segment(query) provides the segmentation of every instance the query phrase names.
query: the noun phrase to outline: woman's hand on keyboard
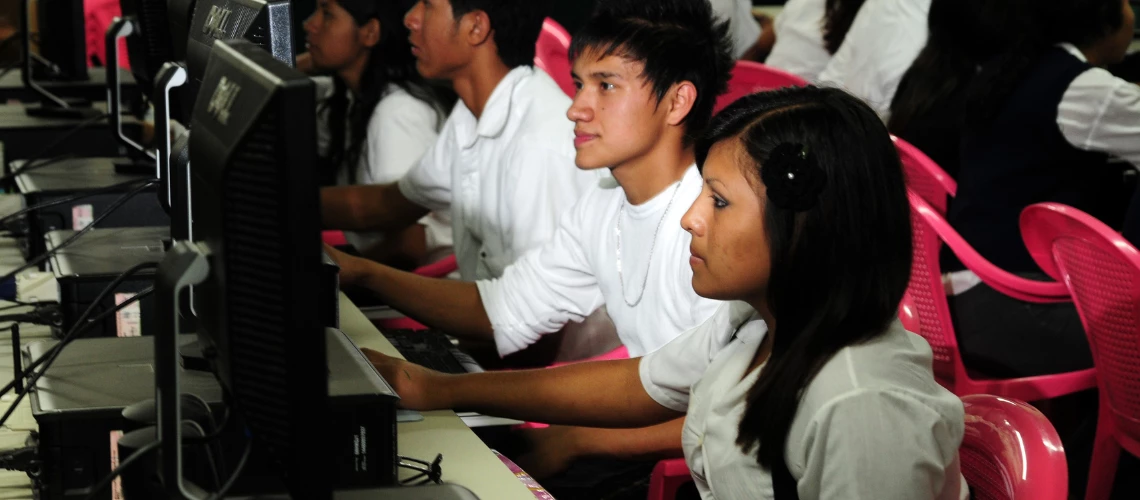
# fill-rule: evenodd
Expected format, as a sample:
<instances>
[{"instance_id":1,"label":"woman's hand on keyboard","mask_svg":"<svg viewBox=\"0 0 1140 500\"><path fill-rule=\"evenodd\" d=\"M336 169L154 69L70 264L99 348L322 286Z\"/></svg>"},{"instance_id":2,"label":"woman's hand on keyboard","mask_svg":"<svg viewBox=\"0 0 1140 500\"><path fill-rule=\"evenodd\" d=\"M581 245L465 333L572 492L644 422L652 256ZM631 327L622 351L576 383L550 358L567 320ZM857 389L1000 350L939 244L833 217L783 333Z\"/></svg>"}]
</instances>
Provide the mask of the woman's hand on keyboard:
<instances>
[{"instance_id":1,"label":"woman's hand on keyboard","mask_svg":"<svg viewBox=\"0 0 1140 500\"><path fill-rule=\"evenodd\" d=\"M392 357L370 349L362 348L361 350L381 375L392 387L401 398L400 405L408 409L421 411L451 408L451 404L444 400L445 391L439 390L446 381L446 375L398 358Z\"/></svg>"}]
</instances>

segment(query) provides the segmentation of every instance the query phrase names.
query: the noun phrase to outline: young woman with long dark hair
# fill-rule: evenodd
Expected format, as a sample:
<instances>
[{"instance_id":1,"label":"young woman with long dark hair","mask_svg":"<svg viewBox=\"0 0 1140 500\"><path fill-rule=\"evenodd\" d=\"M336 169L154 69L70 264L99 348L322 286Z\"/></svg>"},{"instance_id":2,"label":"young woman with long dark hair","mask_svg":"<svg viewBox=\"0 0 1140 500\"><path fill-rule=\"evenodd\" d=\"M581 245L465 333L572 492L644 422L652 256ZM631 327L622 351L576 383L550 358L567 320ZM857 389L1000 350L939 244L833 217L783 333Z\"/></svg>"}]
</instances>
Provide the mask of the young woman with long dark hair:
<instances>
[{"instance_id":1,"label":"young woman with long dark hair","mask_svg":"<svg viewBox=\"0 0 1140 500\"><path fill-rule=\"evenodd\" d=\"M1007 49L1015 38L1027 28L1025 24L1030 17L1016 7L1016 2L1005 0L932 0L928 21L929 37L918 57L903 76L892 102L888 130L920 149L953 177L957 172L967 89L983 64Z\"/></svg>"},{"instance_id":2,"label":"young woman with long dark hair","mask_svg":"<svg viewBox=\"0 0 1140 500\"><path fill-rule=\"evenodd\" d=\"M661 423L687 413L682 439L686 458L703 499L959 499L967 496L956 458L965 427L962 403L933 379L931 347L921 338L904 330L897 320L897 307L909 280L911 256L910 214L900 162L883 124L867 105L840 90L809 87L750 95L719 113L696 148L704 189L680 222L692 237L690 263L695 291L703 297L729 301L710 320L642 358L580 364L545 370L447 376L371 351L366 352L408 407L423 410L458 406L528 420L601 427L635 427Z\"/></svg>"},{"instance_id":3,"label":"young woman with long dark hair","mask_svg":"<svg viewBox=\"0 0 1140 500\"><path fill-rule=\"evenodd\" d=\"M336 170L336 182L341 185L391 183L403 176L437 140L438 132L456 98L450 90L428 84L417 72L403 16L416 3L411 0L320 0L316 11L305 22L308 45L307 57L313 72L331 74L336 89L328 102L330 141L328 167ZM394 233L347 233L348 241L363 255L411 267L451 246L450 226L446 219L432 213L408 230Z\"/></svg>"}]
</instances>

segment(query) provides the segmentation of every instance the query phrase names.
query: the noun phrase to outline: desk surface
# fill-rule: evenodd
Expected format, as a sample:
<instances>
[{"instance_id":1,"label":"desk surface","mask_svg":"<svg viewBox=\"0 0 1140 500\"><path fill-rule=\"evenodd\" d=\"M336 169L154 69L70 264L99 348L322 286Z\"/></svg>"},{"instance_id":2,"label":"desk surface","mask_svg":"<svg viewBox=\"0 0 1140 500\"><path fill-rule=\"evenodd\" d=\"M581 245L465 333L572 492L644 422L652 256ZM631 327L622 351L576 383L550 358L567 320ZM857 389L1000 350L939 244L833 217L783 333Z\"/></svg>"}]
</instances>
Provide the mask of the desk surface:
<instances>
[{"instance_id":1,"label":"desk surface","mask_svg":"<svg viewBox=\"0 0 1140 500\"><path fill-rule=\"evenodd\" d=\"M400 455L431 461L437 453L443 453L443 479L467 487L484 500L533 500L534 496L452 411L423 412L424 421L398 424L398 446ZM396 350L350 300L342 294L340 300L341 328L359 347L372 349L393 356L400 356ZM400 473L411 475L407 470Z\"/></svg>"},{"instance_id":2,"label":"desk surface","mask_svg":"<svg viewBox=\"0 0 1140 500\"><path fill-rule=\"evenodd\" d=\"M534 496L452 411L424 412L424 421L398 424L399 454L406 456L429 460L439 453L443 454L443 480L466 486L484 500L533 500ZM397 352L355 305L342 295L340 311L343 331L359 346L398 356ZM30 432L38 429L26 397L20 407L0 431L0 450L22 447ZM30 480L24 473L0 470L0 499L34 499ZM0 331L0 386L11 380L12 375L10 335L6 328ZM0 238L0 271L10 269L23 263L16 241L8 238ZM21 343L50 337L50 330L46 326L21 326ZM8 396L0 400L0 409L6 409L15 397ZM0 308L9 304L0 301ZM411 474L405 470L401 474Z\"/></svg>"}]
</instances>

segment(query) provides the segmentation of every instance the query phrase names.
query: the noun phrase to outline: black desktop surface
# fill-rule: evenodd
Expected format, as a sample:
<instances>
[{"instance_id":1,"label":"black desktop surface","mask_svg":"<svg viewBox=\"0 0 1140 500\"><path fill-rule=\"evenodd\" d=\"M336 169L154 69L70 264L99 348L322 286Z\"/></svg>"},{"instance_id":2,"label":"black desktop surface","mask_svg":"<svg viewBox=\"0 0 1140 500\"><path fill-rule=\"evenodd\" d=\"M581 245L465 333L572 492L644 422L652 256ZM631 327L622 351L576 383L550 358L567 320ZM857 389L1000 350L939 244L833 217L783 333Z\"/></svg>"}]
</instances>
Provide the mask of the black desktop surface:
<instances>
[{"instance_id":1,"label":"black desktop surface","mask_svg":"<svg viewBox=\"0 0 1140 500\"><path fill-rule=\"evenodd\" d=\"M0 141L5 142L7 161L29 158L42 152L43 148L49 145L61 135L75 129L83 121L76 119L31 117L27 115L25 106L20 104L0 105ZM80 156L100 156L115 157L125 155L126 151L115 139L108 119L85 127L53 151L54 154L74 154ZM124 116L123 121L124 130L129 134L137 137L141 129L141 123L133 117ZM94 109L106 112L106 102L93 104Z\"/></svg>"},{"instance_id":2,"label":"black desktop surface","mask_svg":"<svg viewBox=\"0 0 1140 500\"><path fill-rule=\"evenodd\" d=\"M133 181L144 181L154 175L121 174L115 171L114 158L77 158L63 161L16 176L17 189L25 196L27 206L33 206L93 190ZM66 204L39 210L30 220L28 227L27 249L30 258L40 255L45 250L43 236L54 230L80 229L85 222L76 219L75 215L88 215L93 218L101 215L123 195L133 189L135 185L95 195ZM139 192L99 223L99 228L144 227L170 226L169 217L158 202L156 187ZM12 146L6 143L6 152ZM16 168L23 163L15 162ZM106 142L115 142L108 138Z\"/></svg>"},{"instance_id":3,"label":"black desktop surface","mask_svg":"<svg viewBox=\"0 0 1140 500\"><path fill-rule=\"evenodd\" d=\"M153 339L148 337L129 338L79 339L65 347L46 374L37 381L31 400L33 415L40 423L72 418L69 412L80 411L92 416L119 419L122 408L154 396L153 373ZM201 397L209 402L222 402L222 391L212 373L184 371L182 375L183 391ZM32 342L27 348L26 358L31 362L59 342L54 340ZM181 335L182 344L195 342L195 335Z\"/></svg>"},{"instance_id":4,"label":"black desktop surface","mask_svg":"<svg viewBox=\"0 0 1140 500\"><path fill-rule=\"evenodd\" d=\"M94 102L105 101L107 97L106 76L106 67L88 68L88 79L81 81L68 81L36 80L38 84L54 94L64 98L75 98L84 99ZM22 85L22 69L13 69L0 77L0 103L6 103L10 101L33 102L39 102L41 98L38 94ZM120 70L120 78L125 100L132 103L140 97L140 90L130 72L125 70Z\"/></svg>"},{"instance_id":5,"label":"black desktop surface","mask_svg":"<svg viewBox=\"0 0 1140 500\"><path fill-rule=\"evenodd\" d=\"M51 193L85 191L96 189L134 180L143 180L157 176L157 168L148 175L129 174L117 173L115 163L121 158L96 157L94 158L78 158L62 160L45 167L17 176L16 181L21 193ZM23 165L18 160L14 166Z\"/></svg>"},{"instance_id":6,"label":"black desktop surface","mask_svg":"<svg viewBox=\"0 0 1140 500\"><path fill-rule=\"evenodd\" d=\"M49 261L57 278L106 276L113 277L140 263L161 261L165 253L164 240L169 238L169 227L164 227L94 229L67 247L57 251ZM76 231L63 230L50 232L47 237L50 245L55 245L73 235ZM153 280L153 272L142 271L139 276L150 276L147 280Z\"/></svg>"}]
</instances>

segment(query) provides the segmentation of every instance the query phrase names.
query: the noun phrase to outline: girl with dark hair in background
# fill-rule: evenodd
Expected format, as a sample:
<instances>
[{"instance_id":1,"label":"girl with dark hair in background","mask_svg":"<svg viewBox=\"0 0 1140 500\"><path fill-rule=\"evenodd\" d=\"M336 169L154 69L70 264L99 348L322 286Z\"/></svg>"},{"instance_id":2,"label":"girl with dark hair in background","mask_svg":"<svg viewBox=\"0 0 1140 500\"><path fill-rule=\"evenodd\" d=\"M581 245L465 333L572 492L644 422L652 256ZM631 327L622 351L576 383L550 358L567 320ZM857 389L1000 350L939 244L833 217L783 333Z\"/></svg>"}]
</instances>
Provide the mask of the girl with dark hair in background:
<instances>
[{"instance_id":1,"label":"girl with dark hair in background","mask_svg":"<svg viewBox=\"0 0 1140 500\"><path fill-rule=\"evenodd\" d=\"M909 281L911 256L910 214L901 166L884 125L866 105L840 90L806 87L751 95L736 102L717 115L696 148L704 189L680 222L692 237L690 261L695 291L703 297L729 301L712 318L643 358L579 364L544 370L445 375L371 351L365 351L386 379L392 382L406 407L423 410L459 406L520 419L600 427L635 427L661 423L687 413L682 438L686 459L703 499L960 499L968 496L956 459L965 426L962 402L933 380L931 349L923 339L904 330L896 319L898 304Z\"/></svg>"},{"instance_id":2,"label":"girl with dark hair in background","mask_svg":"<svg viewBox=\"0 0 1140 500\"><path fill-rule=\"evenodd\" d=\"M1140 165L1140 87L1115 77L1099 66L1121 60L1132 38L1133 14L1127 0L1054 0L1047 2L1015 1L1015 11L1032 17L1025 26L1013 33L1019 37L1006 52L984 66L969 90L956 196L949 205L948 220L981 255L1004 270L1037 279L1048 279L1033 262L1020 237L1019 214L1028 205L1048 201L1063 203L1090 213L1118 227L1130 192L1123 181L1120 167L1109 164L1112 155L1134 166ZM964 362L971 368L995 377L1024 377L1092 367L1092 357L1079 319L1072 304L1029 304L1012 299L987 286L955 259L946 259L951 285L950 305Z\"/></svg>"},{"instance_id":3,"label":"girl with dark hair in background","mask_svg":"<svg viewBox=\"0 0 1140 500\"><path fill-rule=\"evenodd\" d=\"M1013 0L932 0L928 19L929 35L926 45L903 77L892 102L888 130L922 150L952 177L957 173L966 94L969 85L985 62L1006 50L1014 38L1028 28L1022 25L1031 17L1017 9Z\"/></svg>"},{"instance_id":4,"label":"girl with dark hair in background","mask_svg":"<svg viewBox=\"0 0 1140 500\"><path fill-rule=\"evenodd\" d=\"M336 184L343 185L391 183L402 177L436 141L438 132L456 98L450 90L430 85L420 77L403 22L404 14L416 3L411 0L320 0L316 11L305 22L309 54L301 59L301 66L311 66L311 72L332 74L335 90L329 102L330 145L328 166L336 170ZM415 267L449 252L451 244L451 226L444 216L434 213L404 231L392 233L345 233L348 240L362 255L406 268Z\"/></svg>"}]
</instances>

